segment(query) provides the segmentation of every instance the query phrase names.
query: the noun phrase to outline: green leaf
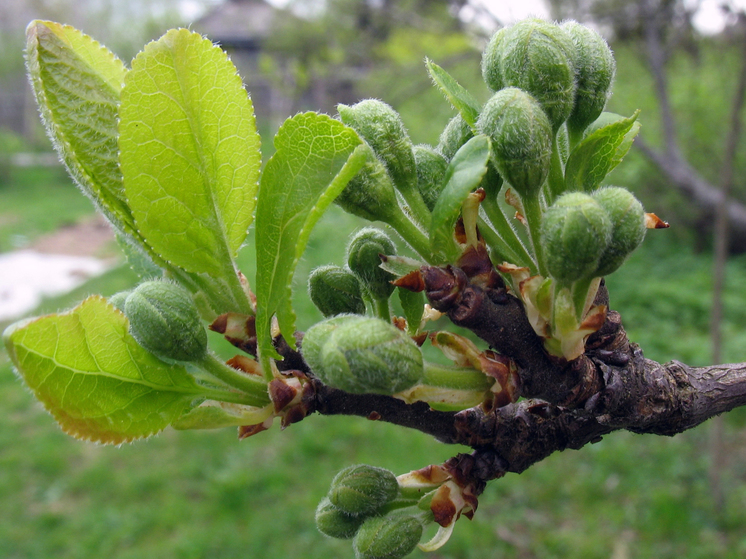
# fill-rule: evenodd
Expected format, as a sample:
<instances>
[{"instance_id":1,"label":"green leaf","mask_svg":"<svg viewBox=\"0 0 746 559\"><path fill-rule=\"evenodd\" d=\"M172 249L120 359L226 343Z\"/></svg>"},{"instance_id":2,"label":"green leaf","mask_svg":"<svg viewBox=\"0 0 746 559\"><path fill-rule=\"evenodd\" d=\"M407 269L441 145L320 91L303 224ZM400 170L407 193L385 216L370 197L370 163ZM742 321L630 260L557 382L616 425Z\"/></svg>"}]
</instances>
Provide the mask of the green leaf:
<instances>
[{"instance_id":1,"label":"green leaf","mask_svg":"<svg viewBox=\"0 0 746 559\"><path fill-rule=\"evenodd\" d=\"M52 22L35 20L27 28L26 63L34 93L45 125L55 147L71 175L81 189L119 230L131 234L136 234L134 222L127 203L118 166L117 117L121 90L127 70L122 62L111 52L88 36L71 27Z\"/></svg>"},{"instance_id":2,"label":"green leaf","mask_svg":"<svg viewBox=\"0 0 746 559\"><path fill-rule=\"evenodd\" d=\"M208 401L194 408L177 419L171 426L175 429L181 430L202 429L213 429L231 426L254 425L261 423L273 415L273 405L259 408L232 403Z\"/></svg>"},{"instance_id":3,"label":"green leaf","mask_svg":"<svg viewBox=\"0 0 746 559\"><path fill-rule=\"evenodd\" d=\"M208 392L197 384L183 366L166 364L142 348L128 332L128 322L125 316L99 296L92 296L71 311L22 322L8 328L3 335L6 347L21 376L66 433L78 438L104 443L118 444L149 436L159 432L183 414L194 400Z\"/></svg>"},{"instance_id":4,"label":"green leaf","mask_svg":"<svg viewBox=\"0 0 746 559\"><path fill-rule=\"evenodd\" d=\"M471 93L462 86L449 74L441 67L430 60L426 58L426 66L431 77L436 85L446 97L455 109L459 111L464 120L473 128L481 110L481 106Z\"/></svg>"},{"instance_id":5,"label":"green leaf","mask_svg":"<svg viewBox=\"0 0 746 559\"><path fill-rule=\"evenodd\" d=\"M424 311L424 306L426 302L423 292L415 292L399 287L397 291L404 315L407 321L407 334L414 335L418 332Z\"/></svg>"},{"instance_id":6,"label":"green leaf","mask_svg":"<svg viewBox=\"0 0 746 559\"><path fill-rule=\"evenodd\" d=\"M269 373L269 357L278 357L271 343L270 326L272 316L276 314L282 334L289 343L294 344L295 315L291 307L291 284L295 267L303 252L313 227L325 210L363 166L369 150L352 129L325 115L308 112L289 119L279 128L274 140L276 152L268 162L262 176L257 206L256 227L257 274L256 293L258 304L256 325L259 348L265 368L265 373Z\"/></svg>"},{"instance_id":7,"label":"green leaf","mask_svg":"<svg viewBox=\"0 0 746 559\"><path fill-rule=\"evenodd\" d=\"M246 235L252 219L261 161L259 137L256 130L252 104L234 67L224 52L196 33L181 29L170 31L157 41L149 44L135 59L125 81L120 112L120 158L126 194L138 227L146 241L162 258L192 273L204 273L216 278L234 275L233 260Z\"/></svg>"},{"instance_id":8,"label":"green leaf","mask_svg":"<svg viewBox=\"0 0 746 559\"><path fill-rule=\"evenodd\" d=\"M451 262L458 258L460 253L454 239L454 227L460 213L462 205L468 194L478 187L486 172L491 150L490 139L484 135L479 135L472 138L458 150L449 164L444 178L445 186L433 210L430 237L431 246L434 257L441 263Z\"/></svg>"},{"instance_id":9,"label":"green leaf","mask_svg":"<svg viewBox=\"0 0 746 559\"><path fill-rule=\"evenodd\" d=\"M620 117L616 114L610 117L611 113L604 113L599 119L602 123L612 121L592 131L573 149L567 162L565 174L566 187L568 191L581 190L589 192L597 188L612 169L618 165L629 150L640 126L636 121L639 114L639 109L629 118Z\"/></svg>"}]
</instances>

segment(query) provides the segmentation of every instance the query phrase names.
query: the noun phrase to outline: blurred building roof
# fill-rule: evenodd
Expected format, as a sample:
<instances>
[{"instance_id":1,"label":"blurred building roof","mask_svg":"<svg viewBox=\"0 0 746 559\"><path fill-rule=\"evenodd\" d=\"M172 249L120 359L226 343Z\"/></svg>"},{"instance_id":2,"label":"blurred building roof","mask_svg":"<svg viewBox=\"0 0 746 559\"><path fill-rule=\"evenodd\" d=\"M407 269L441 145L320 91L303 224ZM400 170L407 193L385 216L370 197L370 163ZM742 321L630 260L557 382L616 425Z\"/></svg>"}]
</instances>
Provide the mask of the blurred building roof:
<instances>
[{"instance_id":1,"label":"blurred building roof","mask_svg":"<svg viewBox=\"0 0 746 559\"><path fill-rule=\"evenodd\" d=\"M267 38L277 17L288 13L275 7L262 0L227 0L214 8L194 23L194 29L204 34L225 48L245 49L249 50L258 49L262 41Z\"/></svg>"}]
</instances>

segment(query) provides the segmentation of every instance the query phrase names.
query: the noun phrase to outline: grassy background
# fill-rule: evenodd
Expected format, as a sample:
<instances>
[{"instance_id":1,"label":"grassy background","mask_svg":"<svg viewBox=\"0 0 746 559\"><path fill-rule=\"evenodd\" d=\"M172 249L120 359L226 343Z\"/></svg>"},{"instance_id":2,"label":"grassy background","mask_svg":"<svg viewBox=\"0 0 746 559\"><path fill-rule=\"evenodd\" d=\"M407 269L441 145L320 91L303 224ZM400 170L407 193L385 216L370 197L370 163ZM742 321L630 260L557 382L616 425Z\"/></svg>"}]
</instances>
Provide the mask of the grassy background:
<instances>
[{"instance_id":1,"label":"grassy background","mask_svg":"<svg viewBox=\"0 0 746 559\"><path fill-rule=\"evenodd\" d=\"M444 460L463 449L442 445L422 434L356 418L312 417L282 432L276 428L239 443L233 429L199 432L167 432L150 440L116 448L78 442L64 435L12 373L6 354L0 353L0 556L11 558L118 558L352 557L349 543L323 538L313 527L313 511L336 471L351 463L366 462L401 472ZM488 486L474 521L461 520L449 545L430 556L440 558L609 558L733 558L746 556L746 431L746 412L734 411L726 422L727 466L722 473L726 497L724 510L715 511L708 481L708 425L670 439L618 433L582 450L557 454L519 476L513 474ZM710 257L692 252L666 232L654 232L624 268L608 280L614 307L621 311L632 339L641 343L649 357L660 360L676 358L695 364L708 363ZM1 205L3 218L15 217L17 226L0 233L0 246L8 246L10 234L32 237L74 217L80 196L64 179L47 184L33 195L67 209L63 212L40 211L31 204ZM726 326L726 355L729 360L742 359L746 332L746 258L736 258L730 264ZM335 210L324 218L298 271L301 278L315 265L343 260L342 232L353 229L357 222ZM110 294L130 286L136 279L125 266L94 280L65 297L47 301L39 312L50 312L73 305L88 293ZM299 285L296 298L300 327L305 328L318 318ZM18 193L0 188L0 200ZM244 270L253 255L248 250L242 256Z\"/></svg>"}]
</instances>

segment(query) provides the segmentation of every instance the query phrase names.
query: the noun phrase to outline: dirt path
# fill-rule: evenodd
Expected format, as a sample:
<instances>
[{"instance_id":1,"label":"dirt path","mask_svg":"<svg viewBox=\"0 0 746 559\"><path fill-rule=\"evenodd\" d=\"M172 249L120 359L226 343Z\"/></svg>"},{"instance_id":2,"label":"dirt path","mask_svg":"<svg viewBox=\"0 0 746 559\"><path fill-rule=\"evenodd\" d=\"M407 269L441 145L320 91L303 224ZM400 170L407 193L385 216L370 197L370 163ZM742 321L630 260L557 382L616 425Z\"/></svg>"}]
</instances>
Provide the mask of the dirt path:
<instances>
[{"instance_id":1,"label":"dirt path","mask_svg":"<svg viewBox=\"0 0 746 559\"><path fill-rule=\"evenodd\" d=\"M26 248L45 254L59 254L75 256L88 256L106 259L116 255L115 238L111 227L101 215L97 214L74 224L64 226L54 232L38 238Z\"/></svg>"}]
</instances>

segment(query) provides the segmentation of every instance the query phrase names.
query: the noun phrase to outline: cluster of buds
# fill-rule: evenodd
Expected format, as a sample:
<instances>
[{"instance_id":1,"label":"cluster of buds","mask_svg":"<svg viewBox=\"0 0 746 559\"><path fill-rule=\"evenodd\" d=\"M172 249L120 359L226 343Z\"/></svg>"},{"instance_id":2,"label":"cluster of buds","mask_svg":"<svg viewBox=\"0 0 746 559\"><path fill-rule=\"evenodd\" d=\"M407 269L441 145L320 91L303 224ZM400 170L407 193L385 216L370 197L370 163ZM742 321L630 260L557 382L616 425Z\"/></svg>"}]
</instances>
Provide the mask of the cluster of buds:
<instances>
[{"instance_id":1,"label":"cluster of buds","mask_svg":"<svg viewBox=\"0 0 746 559\"><path fill-rule=\"evenodd\" d=\"M432 465L397 477L389 470L362 464L348 467L339 472L333 480L329 491L316 509L316 524L319 531L328 536L339 539L351 539L357 559L399 559L409 554L417 547L424 551L435 551L447 542L457 521L462 515L471 518L477 507L477 498L480 488L458 475L449 462L442 465ZM425 529L431 525L438 525L438 531L429 542L419 543Z\"/></svg>"}]
</instances>

